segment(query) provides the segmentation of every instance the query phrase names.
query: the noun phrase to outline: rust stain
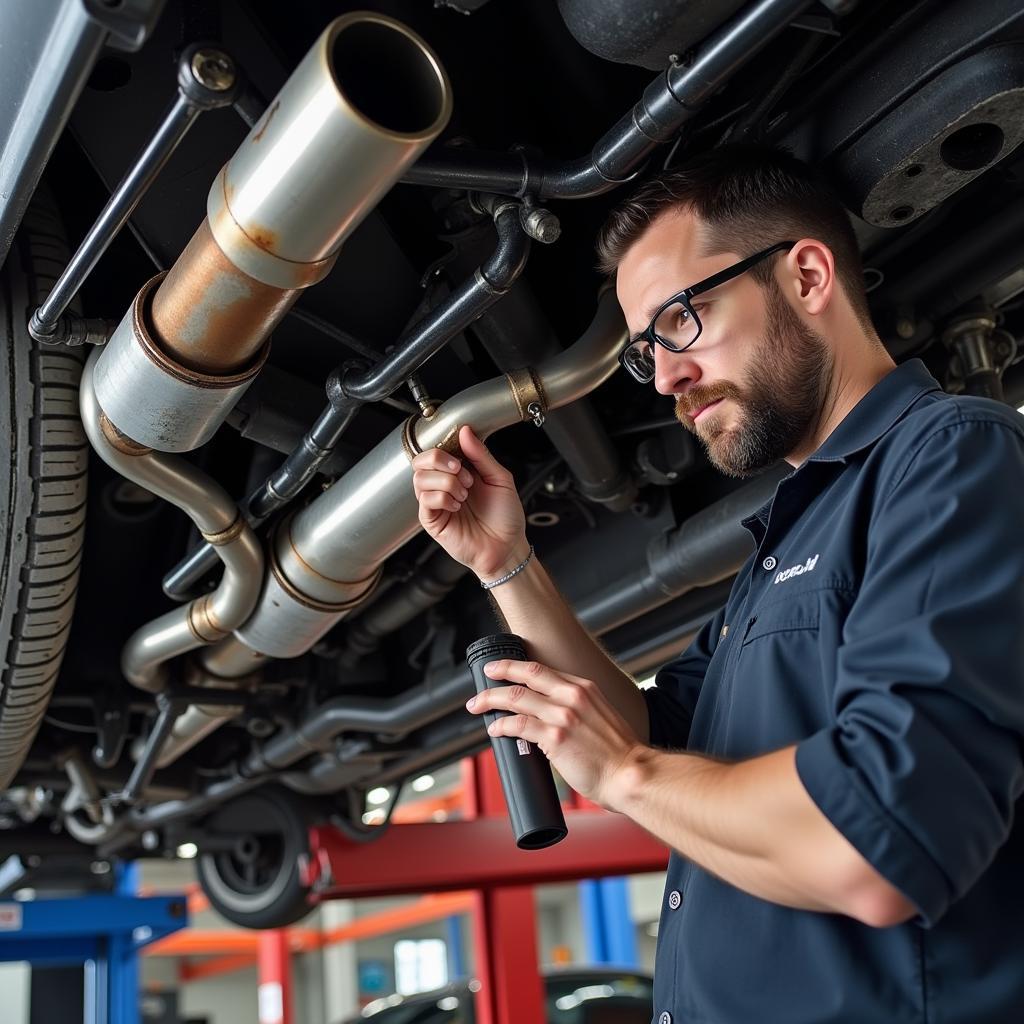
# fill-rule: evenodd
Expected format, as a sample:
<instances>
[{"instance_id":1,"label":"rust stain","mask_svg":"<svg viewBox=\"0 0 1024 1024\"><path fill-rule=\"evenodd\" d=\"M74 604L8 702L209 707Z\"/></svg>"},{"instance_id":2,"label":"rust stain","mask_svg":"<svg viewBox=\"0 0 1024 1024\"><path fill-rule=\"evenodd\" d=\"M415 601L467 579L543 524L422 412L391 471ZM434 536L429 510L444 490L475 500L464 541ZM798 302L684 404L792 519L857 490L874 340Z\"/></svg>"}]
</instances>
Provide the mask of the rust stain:
<instances>
[{"instance_id":1,"label":"rust stain","mask_svg":"<svg viewBox=\"0 0 1024 1024\"><path fill-rule=\"evenodd\" d=\"M252 140L254 144L259 143L266 131L270 123L280 106L280 101L278 100L271 106L261 127L258 132L254 135Z\"/></svg>"},{"instance_id":2,"label":"rust stain","mask_svg":"<svg viewBox=\"0 0 1024 1024\"><path fill-rule=\"evenodd\" d=\"M205 220L153 297L152 327L163 348L182 365L197 372L220 375L239 372L251 363L271 331L297 296L297 291L269 286L246 275L231 263L215 242L208 224Z\"/></svg>"},{"instance_id":3,"label":"rust stain","mask_svg":"<svg viewBox=\"0 0 1024 1024\"><path fill-rule=\"evenodd\" d=\"M245 228L245 234L260 248L273 254L279 242L280 238L279 233L273 231L269 229L260 227Z\"/></svg>"}]
</instances>

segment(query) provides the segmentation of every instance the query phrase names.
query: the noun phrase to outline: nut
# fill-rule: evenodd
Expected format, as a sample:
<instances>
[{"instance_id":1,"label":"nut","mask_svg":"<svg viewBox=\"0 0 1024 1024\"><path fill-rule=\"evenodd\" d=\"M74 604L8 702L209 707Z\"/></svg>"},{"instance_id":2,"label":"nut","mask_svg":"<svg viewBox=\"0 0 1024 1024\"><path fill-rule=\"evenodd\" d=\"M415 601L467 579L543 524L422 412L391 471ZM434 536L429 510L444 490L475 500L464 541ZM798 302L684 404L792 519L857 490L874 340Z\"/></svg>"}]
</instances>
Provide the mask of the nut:
<instances>
[{"instance_id":1,"label":"nut","mask_svg":"<svg viewBox=\"0 0 1024 1024\"><path fill-rule=\"evenodd\" d=\"M191 61L191 70L194 77L204 87L216 92L223 92L231 88L235 82L235 68L231 58L221 51L210 49L201 49L194 54Z\"/></svg>"}]
</instances>

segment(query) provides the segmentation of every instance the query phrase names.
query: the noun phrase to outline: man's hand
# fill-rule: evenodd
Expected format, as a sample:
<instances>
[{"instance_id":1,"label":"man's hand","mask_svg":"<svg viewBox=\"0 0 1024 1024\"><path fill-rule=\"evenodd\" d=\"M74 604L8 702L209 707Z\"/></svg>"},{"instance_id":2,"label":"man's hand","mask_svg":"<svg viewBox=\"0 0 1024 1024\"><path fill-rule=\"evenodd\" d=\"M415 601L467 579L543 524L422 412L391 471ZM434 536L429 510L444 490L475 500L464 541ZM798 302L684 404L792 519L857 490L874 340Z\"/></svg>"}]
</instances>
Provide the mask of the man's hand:
<instances>
[{"instance_id":1,"label":"man's hand","mask_svg":"<svg viewBox=\"0 0 1024 1024\"><path fill-rule=\"evenodd\" d=\"M459 433L460 449L475 473L458 457L437 449L426 450L412 460L414 490L419 504L419 520L425 531L457 561L466 566L483 580L499 577L526 558L529 548L525 536L525 516L511 473L497 462L469 426L464 426Z\"/></svg>"},{"instance_id":2,"label":"man's hand","mask_svg":"<svg viewBox=\"0 0 1024 1024\"><path fill-rule=\"evenodd\" d=\"M492 723L489 735L522 738L539 746L568 784L581 795L612 809L615 777L641 743L626 721L611 705L594 682L532 662L501 660L487 664L485 671L489 678L509 682L514 685L490 689L472 699L466 706L475 714L502 709L513 713Z\"/></svg>"}]
</instances>

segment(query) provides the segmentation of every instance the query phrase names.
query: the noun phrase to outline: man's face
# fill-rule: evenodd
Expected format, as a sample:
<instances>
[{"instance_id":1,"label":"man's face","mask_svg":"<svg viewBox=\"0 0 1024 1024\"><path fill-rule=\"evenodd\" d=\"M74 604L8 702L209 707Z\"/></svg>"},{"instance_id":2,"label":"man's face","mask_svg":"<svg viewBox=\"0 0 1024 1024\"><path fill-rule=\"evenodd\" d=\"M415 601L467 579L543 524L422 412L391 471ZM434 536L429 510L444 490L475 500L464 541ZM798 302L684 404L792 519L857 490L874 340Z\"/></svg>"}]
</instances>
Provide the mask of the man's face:
<instances>
[{"instance_id":1,"label":"man's face","mask_svg":"<svg viewBox=\"0 0 1024 1024\"><path fill-rule=\"evenodd\" d=\"M802 321L778 287L764 288L748 273L692 300L703 329L694 346L679 354L655 345L655 388L662 394L675 395L675 413L681 424L700 438L713 464L724 473L742 478L758 472L796 450L817 426L834 364L829 344ZM646 328L653 310L670 296L741 260L738 254L701 255L700 225L691 214L671 212L661 215L630 248L617 269L617 292L631 335ZM784 256L769 257L769 267Z\"/></svg>"}]
</instances>

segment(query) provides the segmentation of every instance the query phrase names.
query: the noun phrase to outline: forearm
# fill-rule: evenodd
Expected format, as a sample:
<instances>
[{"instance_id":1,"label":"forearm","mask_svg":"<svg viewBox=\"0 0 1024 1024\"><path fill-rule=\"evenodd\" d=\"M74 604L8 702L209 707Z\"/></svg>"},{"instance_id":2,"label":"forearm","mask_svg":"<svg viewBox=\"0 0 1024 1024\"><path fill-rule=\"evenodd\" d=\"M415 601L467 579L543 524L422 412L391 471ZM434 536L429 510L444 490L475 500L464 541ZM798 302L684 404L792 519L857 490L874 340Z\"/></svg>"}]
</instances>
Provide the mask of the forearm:
<instances>
[{"instance_id":1,"label":"forearm","mask_svg":"<svg viewBox=\"0 0 1024 1024\"><path fill-rule=\"evenodd\" d=\"M803 787L795 768L795 747L730 765L689 754L671 754L642 747L619 773L610 802L690 860L734 886L760 898L799 909L845 913L872 925L888 925L911 916L914 908L874 870L822 814Z\"/></svg>"},{"instance_id":2,"label":"forearm","mask_svg":"<svg viewBox=\"0 0 1024 1024\"><path fill-rule=\"evenodd\" d=\"M598 684L607 699L629 724L641 741L646 743L649 735L647 707L634 680L621 670L581 624L538 559L534 557L526 569L508 582L493 589L490 594L505 620L509 630L525 640L529 657L552 668L591 679Z\"/></svg>"}]
</instances>

